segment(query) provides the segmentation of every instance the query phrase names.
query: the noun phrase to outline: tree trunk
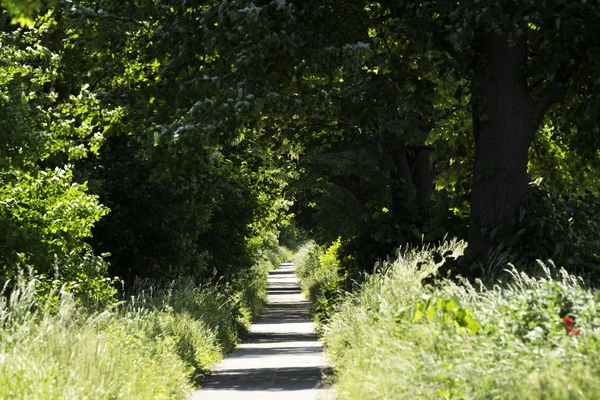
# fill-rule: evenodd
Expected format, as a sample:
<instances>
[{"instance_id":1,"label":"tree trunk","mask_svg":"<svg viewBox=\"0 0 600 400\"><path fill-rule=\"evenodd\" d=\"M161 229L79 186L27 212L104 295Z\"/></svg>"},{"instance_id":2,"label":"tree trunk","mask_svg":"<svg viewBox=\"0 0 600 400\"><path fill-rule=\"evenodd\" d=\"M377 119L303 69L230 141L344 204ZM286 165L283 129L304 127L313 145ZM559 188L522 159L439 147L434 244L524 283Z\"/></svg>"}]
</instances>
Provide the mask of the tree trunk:
<instances>
[{"instance_id":1,"label":"tree trunk","mask_svg":"<svg viewBox=\"0 0 600 400\"><path fill-rule=\"evenodd\" d=\"M393 151L395 167L391 171L391 176L394 182L392 189L392 210L397 220L403 218L403 214L409 211L414 200L412 179L410 166L405 147Z\"/></svg>"},{"instance_id":2,"label":"tree trunk","mask_svg":"<svg viewBox=\"0 0 600 400\"><path fill-rule=\"evenodd\" d=\"M392 171L391 176L397 183L392 193L393 209L397 212L401 209L404 213L408 210L423 211L431 197L433 186L433 173L431 165L431 150L426 148L422 148L414 150L410 150L406 148L398 149L394 154L395 162L395 167Z\"/></svg>"},{"instance_id":3,"label":"tree trunk","mask_svg":"<svg viewBox=\"0 0 600 400\"><path fill-rule=\"evenodd\" d=\"M412 178L416 191L416 198L418 206L422 211L431 198L433 187L433 172L431 164L431 150L425 148L417 151L416 158L413 164L412 173Z\"/></svg>"},{"instance_id":4,"label":"tree trunk","mask_svg":"<svg viewBox=\"0 0 600 400\"><path fill-rule=\"evenodd\" d=\"M524 69L527 59L527 41L525 35L511 43L508 35L491 32L480 32L478 36L479 51L473 84L473 124L475 144L475 158L472 185L471 214L471 223L469 229L469 247L475 254L485 257L494 244L500 242L510 234L519 210L525 199L528 183L527 167L528 163L528 150L536 132L538 122L532 118L533 106Z\"/></svg>"}]
</instances>

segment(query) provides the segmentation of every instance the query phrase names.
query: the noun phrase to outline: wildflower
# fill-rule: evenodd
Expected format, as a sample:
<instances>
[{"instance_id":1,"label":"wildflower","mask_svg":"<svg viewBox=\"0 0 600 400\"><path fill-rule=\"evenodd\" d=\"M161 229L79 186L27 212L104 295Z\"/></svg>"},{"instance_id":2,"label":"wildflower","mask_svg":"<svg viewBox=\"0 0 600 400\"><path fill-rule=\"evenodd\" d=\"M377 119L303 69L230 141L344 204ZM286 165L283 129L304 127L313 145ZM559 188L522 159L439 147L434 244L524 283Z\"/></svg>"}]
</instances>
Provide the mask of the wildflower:
<instances>
[{"instance_id":1,"label":"wildflower","mask_svg":"<svg viewBox=\"0 0 600 400\"><path fill-rule=\"evenodd\" d=\"M571 318L567 316L566 315L563 319L564 322L567 326L572 327L574 323L574 320Z\"/></svg>"},{"instance_id":2,"label":"wildflower","mask_svg":"<svg viewBox=\"0 0 600 400\"><path fill-rule=\"evenodd\" d=\"M572 327L569 327L568 330L568 334L574 336L579 336L580 332L580 330Z\"/></svg>"}]
</instances>

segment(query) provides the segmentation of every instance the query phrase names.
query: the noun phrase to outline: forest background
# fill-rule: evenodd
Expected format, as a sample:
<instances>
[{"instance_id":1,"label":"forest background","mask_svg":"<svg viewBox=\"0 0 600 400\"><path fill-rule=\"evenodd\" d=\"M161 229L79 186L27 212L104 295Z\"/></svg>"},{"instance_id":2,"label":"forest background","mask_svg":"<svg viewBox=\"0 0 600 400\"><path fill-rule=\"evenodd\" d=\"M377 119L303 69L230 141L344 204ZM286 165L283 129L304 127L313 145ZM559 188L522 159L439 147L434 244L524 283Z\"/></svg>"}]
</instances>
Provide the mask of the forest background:
<instances>
[{"instance_id":1,"label":"forest background","mask_svg":"<svg viewBox=\"0 0 600 400\"><path fill-rule=\"evenodd\" d=\"M156 304L171 304L172 282L186 280L218 293L223 287L231 305L229 325L217 322L216 343L236 342L235 320L245 324L259 308L261 285L267 267L288 256L279 245L295 248L309 237L325 248L334 245L339 266L323 300L362 281L378 260L395 259L399 248L428 246L452 238L468 240L467 255L445 262L438 274L494 281L509 263L531 274L541 272L534 259L549 259L592 284L600 278L599 122L600 118L600 2L558 0L437 2L333 0L327 1L100 1L3 1L0 23L0 257L6 296L33 290L41 319L65 299L89 310L104 310L152 285L162 295ZM189 362L200 370L208 366L197 361Z\"/></svg>"}]
</instances>

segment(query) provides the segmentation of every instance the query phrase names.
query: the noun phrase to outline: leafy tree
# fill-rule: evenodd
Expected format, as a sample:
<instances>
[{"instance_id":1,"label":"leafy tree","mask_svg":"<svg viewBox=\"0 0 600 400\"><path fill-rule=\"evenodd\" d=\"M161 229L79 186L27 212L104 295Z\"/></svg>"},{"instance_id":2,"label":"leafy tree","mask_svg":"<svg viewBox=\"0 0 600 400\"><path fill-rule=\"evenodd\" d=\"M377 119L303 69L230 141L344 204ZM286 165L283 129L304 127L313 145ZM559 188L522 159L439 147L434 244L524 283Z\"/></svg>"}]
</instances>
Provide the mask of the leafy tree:
<instances>
[{"instance_id":1,"label":"leafy tree","mask_svg":"<svg viewBox=\"0 0 600 400\"><path fill-rule=\"evenodd\" d=\"M573 136L585 135L585 131L597 129L597 114L583 101L597 91L597 56L600 7L597 2L567 2L545 1L522 2L508 1L477 1L454 4L440 2L418 3L401 1L388 3L391 12L407 30L408 39L417 42L427 41L431 48L446 52L456 63L455 68L458 76L470 82L471 104L475 149L469 239L470 248L477 253L485 254L496 239L506 238L525 199L529 179L527 173L529 149L541 126L550 107L555 104L553 115L557 121L559 112L568 109L580 116L579 121L568 117L561 136L570 131ZM594 149L591 153L595 155L598 149L593 139L586 142Z\"/></svg>"},{"instance_id":2,"label":"leafy tree","mask_svg":"<svg viewBox=\"0 0 600 400\"><path fill-rule=\"evenodd\" d=\"M63 33L65 65L73 82L87 82L107 115L113 118L104 122L103 131L106 142L96 157L90 157L77 165L80 178L89 180L102 201L113 211L99 223L94 233L94 244L98 251L111 253L111 274L123 277L130 282L135 276L169 280L179 276L189 276L198 280L208 277L229 277L250 266L262 241L256 238L269 235L275 229L281 209L286 207L285 201L278 201L284 181L276 167L268 163L270 150L267 145L242 138L244 131L233 118L204 112L213 107L209 95L215 92L215 83L206 76L223 65L218 56L205 49L203 32L197 29L197 19L207 4L174 2L167 7L157 7L153 1L132 3L82 1L54 11ZM73 84L67 81L65 91L72 91Z\"/></svg>"},{"instance_id":3,"label":"leafy tree","mask_svg":"<svg viewBox=\"0 0 600 400\"><path fill-rule=\"evenodd\" d=\"M0 154L0 256L3 283L14 278L22 269L29 267L50 286L55 280L84 299L107 301L113 296L111 284L105 277L107 266L102 257L95 255L87 242L94 224L107 213L107 209L99 204L97 196L91 195L86 182L78 183L73 179L73 162L91 152L97 151L101 141L96 135L95 125L90 118L98 113L98 103L85 87L78 87L78 93L62 98L57 92L59 76L60 55L51 51L44 43L56 27L49 15L39 17L37 29L11 29L0 33L0 128L3 138Z\"/></svg>"},{"instance_id":4,"label":"leafy tree","mask_svg":"<svg viewBox=\"0 0 600 400\"><path fill-rule=\"evenodd\" d=\"M406 205L410 186L425 199L430 185L420 192L416 164L404 169L409 154L428 153L428 144L439 151L433 157L455 163L460 154L441 154L444 130L456 140L469 141L468 133L474 136L472 183L464 186L458 176L461 193L470 193L469 245L476 254L485 255L493 244L510 239L526 195L529 179L529 152L533 141L546 125L553 129L551 140L569 149L585 164L599 155L595 135L598 120L592 100L597 90L598 2L512 1L474 1L456 3L440 2L315 2L289 3L281 1L254 3L228 1L207 11L203 20L214 38L219 56L230 60L231 69L218 79L222 86L251 88L252 100L245 99L252 111L245 116L259 128L266 121L291 135L307 151L321 154L322 184L339 186L336 196L349 192L355 200L361 189L367 199L377 198L365 190L366 177L348 176L367 169L356 160L365 160L365 154L376 154L375 159L386 159L364 143L366 135L382 135L373 141L387 152L391 186L400 187L402 204ZM327 161L327 146L340 148ZM351 214L363 209L365 202L358 201ZM455 142L445 149L453 151L460 147ZM447 184L449 173L442 171ZM593 173L583 180L593 180ZM541 171L536 165L530 171Z\"/></svg>"}]
</instances>

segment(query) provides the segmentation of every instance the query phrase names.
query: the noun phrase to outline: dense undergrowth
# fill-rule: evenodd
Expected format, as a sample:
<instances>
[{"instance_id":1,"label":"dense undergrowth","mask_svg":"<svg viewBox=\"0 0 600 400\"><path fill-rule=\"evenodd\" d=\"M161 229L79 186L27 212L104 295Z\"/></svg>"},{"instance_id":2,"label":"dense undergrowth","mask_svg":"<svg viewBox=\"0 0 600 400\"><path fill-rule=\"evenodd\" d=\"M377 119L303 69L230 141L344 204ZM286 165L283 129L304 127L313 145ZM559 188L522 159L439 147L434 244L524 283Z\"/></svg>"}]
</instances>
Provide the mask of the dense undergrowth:
<instances>
[{"instance_id":1,"label":"dense undergrowth","mask_svg":"<svg viewBox=\"0 0 600 400\"><path fill-rule=\"evenodd\" d=\"M207 373L209 368L236 345L239 333L248 326L253 315L258 312L266 293L266 273L289 254L282 248L266 253L252 269L232 283L212 283L196 286L189 280L175 281L169 285L157 287L146 281L137 283L134 295L103 311L93 312L69 292L58 288L49 296L40 296L40 281L35 278L18 282L10 292L0 297L0 399L185 399L198 378Z\"/></svg>"},{"instance_id":2,"label":"dense undergrowth","mask_svg":"<svg viewBox=\"0 0 600 400\"><path fill-rule=\"evenodd\" d=\"M535 277L508 267L505 275L493 284L474 286L467 282L452 281L441 278L438 273L444 263L461 255L466 245L462 242L447 242L438 247L422 250L403 250L394 262L380 264L377 273L370 275L351 293L338 294L337 301L328 300L330 310L322 321L324 343L336 369L335 388L339 399L593 399L600 397L600 294L586 287L582 279L570 275L550 262L540 265L541 274ZM305 282L315 282L323 272L323 265L312 261L312 268L306 269L309 251L297 260ZM313 286L313 293L327 293Z\"/></svg>"},{"instance_id":3,"label":"dense undergrowth","mask_svg":"<svg viewBox=\"0 0 600 400\"><path fill-rule=\"evenodd\" d=\"M296 273L300 280L304 293L311 303L311 310L314 317L318 322L323 321L332 310L338 293L345 278L340 273L340 264L338 258L338 253L340 242L339 240L332 244L329 248L325 249L317 245L313 242L309 242L303 246L299 248L294 257L294 262L296 266Z\"/></svg>"}]
</instances>

